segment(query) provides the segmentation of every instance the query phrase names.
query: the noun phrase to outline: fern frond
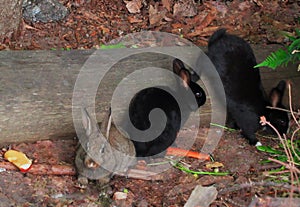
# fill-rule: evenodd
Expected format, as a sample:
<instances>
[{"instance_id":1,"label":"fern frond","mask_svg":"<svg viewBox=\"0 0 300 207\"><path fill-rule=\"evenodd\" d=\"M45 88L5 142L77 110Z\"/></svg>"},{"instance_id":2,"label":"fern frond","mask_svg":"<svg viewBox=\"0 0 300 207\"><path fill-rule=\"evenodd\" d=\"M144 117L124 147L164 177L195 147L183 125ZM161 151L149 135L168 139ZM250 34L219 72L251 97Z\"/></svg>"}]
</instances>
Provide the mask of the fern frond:
<instances>
[{"instance_id":1,"label":"fern frond","mask_svg":"<svg viewBox=\"0 0 300 207\"><path fill-rule=\"evenodd\" d=\"M274 69L284 64L286 64L290 61L291 57L291 55L282 49L280 49L272 53L261 63L255 66L255 68L259 67L263 67L264 66L269 67L273 69Z\"/></svg>"},{"instance_id":2,"label":"fern frond","mask_svg":"<svg viewBox=\"0 0 300 207\"><path fill-rule=\"evenodd\" d=\"M274 69L281 65L288 66L286 65L290 62L296 63L295 62L300 60L300 53L298 52L300 49L300 29L295 29L296 36L291 36L287 33L283 33L292 43L288 46L286 47L286 51L282 49L280 49L272 53L261 63L255 66L254 67L254 68L261 67L265 66Z\"/></svg>"},{"instance_id":3,"label":"fern frond","mask_svg":"<svg viewBox=\"0 0 300 207\"><path fill-rule=\"evenodd\" d=\"M289 54L290 53L292 53L292 51L297 50L299 50L300 48L300 38L298 39L297 39L291 43L288 47Z\"/></svg>"},{"instance_id":4,"label":"fern frond","mask_svg":"<svg viewBox=\"0 0 300 207\"><path fill-rule=\"evenodd\" d=\"M293 41L297 40L297 38L293 36L287 34L283 35L289 39L289 41L293 42Z\"/></svg>"},{"instance_id":5,"label":"fern frond","mask_svg":"<svg viewBox=\"0 0 300 207\"><path fill-rule=\"evenodd\" d=\"M295 28L295 32L297 37L299 38L300 36L300 29Z\"/></svg>"}]
</instances>

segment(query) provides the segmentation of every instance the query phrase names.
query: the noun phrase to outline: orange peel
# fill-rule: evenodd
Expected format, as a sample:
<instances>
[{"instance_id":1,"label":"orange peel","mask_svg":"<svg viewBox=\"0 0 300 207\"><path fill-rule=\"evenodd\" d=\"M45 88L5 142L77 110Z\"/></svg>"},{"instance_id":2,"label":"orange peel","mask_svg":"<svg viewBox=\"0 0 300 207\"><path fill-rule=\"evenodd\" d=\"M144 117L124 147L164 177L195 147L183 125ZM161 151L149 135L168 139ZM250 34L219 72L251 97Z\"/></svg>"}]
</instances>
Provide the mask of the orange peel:
<instances>
[{"instance_id":1,"label":"orange peel","mask_svg":"<svg viewBox=\"0 0 300 207\"><path fill-rule=\"evenodd\" d=\"M31 168L32 164L32 160L29 159L24 153L14 150L9 150L4 154L4 158L15 165L15 166L19 168L21 172L26 172Z\"/></svg>"}]
</instances>

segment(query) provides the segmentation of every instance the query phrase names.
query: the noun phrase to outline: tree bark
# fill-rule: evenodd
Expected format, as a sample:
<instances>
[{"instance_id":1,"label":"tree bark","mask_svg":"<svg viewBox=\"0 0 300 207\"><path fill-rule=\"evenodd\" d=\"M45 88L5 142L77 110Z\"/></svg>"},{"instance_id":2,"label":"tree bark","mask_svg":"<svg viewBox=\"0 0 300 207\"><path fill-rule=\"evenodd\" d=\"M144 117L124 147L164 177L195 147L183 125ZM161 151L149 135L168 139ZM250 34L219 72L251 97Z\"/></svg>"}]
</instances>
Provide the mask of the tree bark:
<instances>
[{"instance_id":1,"label":"tree bark","mask_svg":"<svg viewBox=\"0 0 300 207\"><path fill-rule=\"evenodd\" d=\"M0 0L0 12L1 10L0 17L0 43L1 41L2 43L5 38L11 38L13 34L17 34L22 16L22 4L23 0L9 0L11 1L4 0Z\"/></svg>"},{"instance_id":2,"label":"tree bark","mask_svg":"<svg viewBox=\"0 0 300 207\"><path fill-rule=\"evenodd\" d=\"M72 98L74 86L78 75L82 66L94 51L92 50L76 50L72 51L0 51L0 146L10 143L51 139L73 138L76 136L73 124L72 113ZM268 93L272 87L276 86L279 80L284 79L290 79L293 83L293 105L295 110L300 107L300 74L296 69L296 65L289 65L289 68L281 68L277 70L262 69L261 72L264 87ZM96 99L96 103L97 120L101 120L104 114L104 108L109 107L111 99L111 94L124 75L124 71L130 71L133 64L138 64L137 60L132 59L127 63L116 65L115 71L108 76L105 82L101 83L105 86L105 91L100 91L104 95ZM209 126L211 110L210 105L210 99L201 109L201 126ZM158 67L161 65L172 65L171 59L160 59L157 57L146 58L150 65ZM259 61L276 49L274 48L254 48ZM287 105L288 101L287 93L285 93L284 103ZM141 62L144 67L146 62Z\"/></svg>"}]
</instances>

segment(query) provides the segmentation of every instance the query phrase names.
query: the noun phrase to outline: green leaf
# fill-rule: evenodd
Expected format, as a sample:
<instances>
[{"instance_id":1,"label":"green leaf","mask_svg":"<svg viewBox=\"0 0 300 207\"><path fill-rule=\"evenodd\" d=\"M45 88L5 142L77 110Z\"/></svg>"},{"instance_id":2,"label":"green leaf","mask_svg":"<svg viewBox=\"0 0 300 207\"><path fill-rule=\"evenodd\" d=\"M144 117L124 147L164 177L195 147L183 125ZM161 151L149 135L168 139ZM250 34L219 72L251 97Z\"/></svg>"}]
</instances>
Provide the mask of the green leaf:
<instances>
[{"instance_id":1,"label":"green leaf","mask_svg":"<svg viewBox=\"0 0 300 207\"><path fill-rule=\"evenodd\" d=\"M117 43L119 44L111 45L102 45L101 44L100 49L112 49L125 48L124 44L122 43Z\"/></svg>"},{"instance_id":2,"label":"green leaf","mask_svg":"<svg viewBox=\"0 0 300 207\"><path fill-rule=\"evenodd\" d=\"M260 151L261 151L272 154L282 155L283 153L280 151L276 150L269 146L257 146L256 148Z\"/></svg>"},{"instance_id":3,"label":"green leaf","mask_svg":"<svg viewBox=\"0 0 300 207\"><path fill-rule=\"evenodd\" d=\"M300 48L300 39L298 39L294 41L288 46L288 50L290 54L291 53L295 50L299 50Z\"/></svg>"},{"instance_id":4,"label":"green leaf","mask_svg":"<svg viewBox=\"0 0 300 207\"><path fill-rule=\"evenodd\" d=\"M229 172L211 172L197 171L191 170L183 166L182 164L178 163L173 163L171 162L172 165L176 168L184 172L193 174L194 175L208 175L223 176L230 174Z\"/></svg>"},{"instance_id":5,"label":"green leaf","mask_svg":"<svg viewBox=\"0 0 300 207\"><path fill-rule=\"evenodd\" d=\"M300 36L300 29L297 29L296 27L295 32L297 37L299 38ZM300 21L300 18L299 19Z\"/></svg>"},{"instance_id":6,"label":"green leaf","mask_svg":"<svg viewBox=\"0 0 300 207\"><path fill-rule=\"evenodd\" d=\"M289 62L293 62L294 63L298 60L300 60L300 53L298 52L293 52L296 50L300 50L300 29L295 29L296 36L292 36L285 32L281 32L285 35L284 36L288 37L291 42L292 40L292 43L287 47L286 48L287 51L280 49L272 53L262 62L253 67L255 68L265 66L274 69L278 67L283 65L286 66Z\"/></svg>"},{"instance_id":7,"label":"green leaf","mask_svg":"<svg viewBox=\"0 0 300 207\"><path fill-rule=\"evenodd\" d=\"M231 132L237 131L235 129L229 128L225 126L220 125L215 123L210 123L211 126L214 126L222 128Z\"/></svg>"},{"instance_id":8,"label":"green leaf","mask_svg":"<svg viewBox=\"0 0 300 207\"><path fill-rule=\"evenodd\" d=\"M282 162L287 162L288 159L286 155L282 155L277 157L276 158L276 159Z\"/></svg>"},{"instance_id":9,"label":"green leaf","mask_svg":"<svg viewBox=\"0 0 300 207\"><path fill-rule=\"evenodd\" d=\"M254 68L261 67L265 66L274 69L284 64L286 65L290 60L291 59L291 55L282 49L280 49L272 53L261 63L255 66L254 67Z\"/></svg>"}]
</instances>

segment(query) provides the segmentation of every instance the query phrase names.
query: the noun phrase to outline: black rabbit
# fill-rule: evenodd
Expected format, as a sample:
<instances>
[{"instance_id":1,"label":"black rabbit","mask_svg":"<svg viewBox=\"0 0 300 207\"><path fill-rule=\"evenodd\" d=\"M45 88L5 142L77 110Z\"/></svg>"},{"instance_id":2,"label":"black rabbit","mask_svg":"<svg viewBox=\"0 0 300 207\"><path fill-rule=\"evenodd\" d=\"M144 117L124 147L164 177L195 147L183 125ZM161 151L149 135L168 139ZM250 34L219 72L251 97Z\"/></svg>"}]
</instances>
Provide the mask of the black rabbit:
<instances>
[{"instance_id":1,"label":"black rabbit","mask_svg":"<svg viewBox=\"0 0 300 207\"><path fill-rule=\"evenodd\" d=\"M154 139L150 141L142 141L138 136L132 139L136 150L137 157L160 156L158 154L162 152L172 145L176 138L178 132L183 123L188 119L189 112L195 111L206 102L206 96L204 90L196 83L191 81L191 74L184 66L183 62L177 58L173 62L173 72L181 78L180 83L176 83L178 87L174 90L166 86L152 87L147 88L140 91L134 96L129 105L129 116L133 126L140 130L146 130L150 128L152 122L160 125L166 124L162 132ZM150 122L149 115L152 110L158 108L164 112L166 119L165 121L158 117ZM185 112L181 113L179 105L174 97L169 92L171 91L179 95L185 101L180 108ZM188 88L190 88L195 98L194 102L185 97L188 93ZM128 129L128 133L131 139L133 135ZM186 114L185 117L181 117L181 114Z\"/></svg>"},{"instance_id":2,"label":"black rabbit","mask_svg":"<svg viewBox=\"0 0 300 207\"><path fill-rule=\"evenodd\" d=\"M289 118L287 112L278 110L271 109L267 108L266 111L266 117L271 123L278 131L281 135L287 132L289 125ZM270 106L285 109L286 107L282 104L282 100L286 86L286 82L282 80L283 81L280 81L276 87L272 89L269 95L269 100L271 101L267 104ZM272 129L268 128L268 131L272 130L273 131Z\"/></svg>"},{"instance_id":3,"label":"black rabbit","mask_svg":"<svg viewBox=\"0 0 300 207\"><path fill-rule=\"evenodd\" d=\"M225 90L227 105L227 123L229 127L241 128L243 135L249 140L250 145L256 145L258 141L254 133L260 128L259 122L260 116L264 116L278 129L280 133L286 133L288 126L288 116L286 112L275 110L266 109L266 106L271 105L269 106L283 107L282 103L281 103L285 88L286 82L282 80L271 92L269 97L270 101L266 96L261 81L259 69L254 67L257 63L253 52L249 44L241 38L233 35L227 34L225 29L219 29L210 37L208 45L208 55L210 59L215 66L221 78Z\"/></svg>"}]
</instances>

